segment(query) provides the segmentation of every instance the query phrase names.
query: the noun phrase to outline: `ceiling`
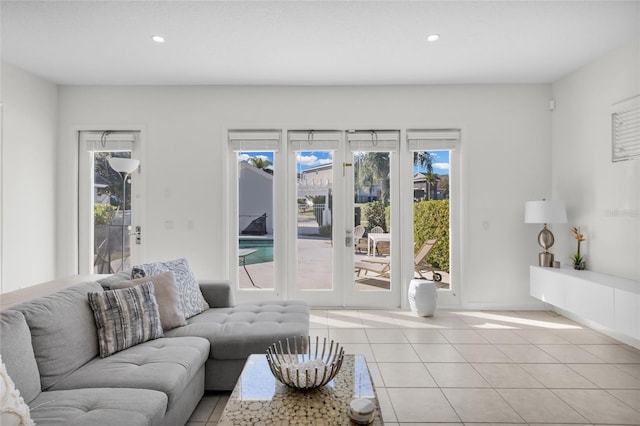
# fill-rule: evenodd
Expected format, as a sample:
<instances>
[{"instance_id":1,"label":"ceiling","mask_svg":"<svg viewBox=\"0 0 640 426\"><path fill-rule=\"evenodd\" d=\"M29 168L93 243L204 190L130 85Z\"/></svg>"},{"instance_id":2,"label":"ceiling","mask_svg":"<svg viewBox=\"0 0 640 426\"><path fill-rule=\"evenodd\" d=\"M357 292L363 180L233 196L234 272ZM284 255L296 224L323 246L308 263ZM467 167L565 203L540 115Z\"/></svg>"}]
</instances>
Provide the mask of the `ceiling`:
<instances>
[{"instance_id":1,"label":"ceiling","mask_svg":"<svg viewBox=\"0 0 640 426\"><path fill-rule=\"evenodd\" d=\"M13 1L1 0L1 54L3 60L59 84L80 85L233 85L370 85L504 83L549 83L640 35L640 1L594 1L228 1ZM167 39L163 44L153 43L149 37L159 33ZM427 42L427 36L435 32L441 36L438 42Z\"/></svg>"}]
</instances>

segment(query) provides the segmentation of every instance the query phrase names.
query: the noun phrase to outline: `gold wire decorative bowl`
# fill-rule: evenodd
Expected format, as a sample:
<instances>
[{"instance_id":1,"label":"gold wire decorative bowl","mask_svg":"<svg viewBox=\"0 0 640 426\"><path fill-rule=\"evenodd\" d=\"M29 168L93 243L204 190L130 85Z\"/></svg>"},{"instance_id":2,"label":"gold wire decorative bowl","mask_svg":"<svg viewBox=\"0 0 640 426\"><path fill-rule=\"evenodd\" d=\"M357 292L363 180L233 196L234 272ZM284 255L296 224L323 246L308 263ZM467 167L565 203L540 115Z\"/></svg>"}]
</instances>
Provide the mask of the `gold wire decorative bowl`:
<instances>
[{"instance_id":1,"label":"gold wire decorative bowl","mask_svg":"<svg viewBox=\"0 0 640 426\"><path fill-rule=\"evenodd\" d=\"M325 385L332 380L341 368L344 356L344 349L332 339L329 345L325 337L321 344L317 335L313 346L310 337L305 338L301 336L300 338L286 339L273 343L266 351L266 355L271 372L281 382L290 387L301 390L311 390Z\"/></svg>"}]
</instances>

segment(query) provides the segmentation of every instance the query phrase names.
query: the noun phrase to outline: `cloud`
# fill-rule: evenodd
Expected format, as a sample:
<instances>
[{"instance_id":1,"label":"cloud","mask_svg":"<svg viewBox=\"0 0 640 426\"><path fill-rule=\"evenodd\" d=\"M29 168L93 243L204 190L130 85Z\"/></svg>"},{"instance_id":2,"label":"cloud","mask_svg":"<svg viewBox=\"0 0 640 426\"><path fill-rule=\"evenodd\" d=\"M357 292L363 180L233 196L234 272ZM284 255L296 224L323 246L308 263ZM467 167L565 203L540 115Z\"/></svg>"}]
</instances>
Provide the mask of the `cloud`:
<instances>
[{"instance_id":1,"label":"cloud","mask_svg":"<svg viewBox=\"0 0 640 426\"><path fill-rule=\"evenodd\" d=\"M308 155L306 156L298 154L297 157L297 162L300 164L307 166L312 166L316 165L318 161L318 157L314 155Z\"/></svg>"},{"instance_id":2,"label":"cloud","mask_svg":"<svg viewBox=\"0 0 640 426\"><path fill-rule=\"evenodd\" d=\"M261 159L266 161L270 161L269 157L264 155L251 155L244 153L240 153L242 154L238 154L238 161L247 161L251 158L256 158Z\"/></svg>"},{"instance_id":3,"label":"cloud","mask_svg":"<svg viewBox=\"0 0 640 426\"><path fill-rule=\"evenodd\" d=\"M432 165L434 169L447 170L449 170L450 166L450 164L448 163L433 163Z\"/></svg>"},{"instance_id":4,"label":"cloud","mask_svg":"<svg viewBox=\"0 0 640 426\"><path fill-rule=\"evenodd\" d=\"M298 163L305 166L310 167L323 165L327 164L331 164L333 162L331 158L319 158L314 155L302 155L298 154L297 159Z\"/></svg>"}]
</instances>

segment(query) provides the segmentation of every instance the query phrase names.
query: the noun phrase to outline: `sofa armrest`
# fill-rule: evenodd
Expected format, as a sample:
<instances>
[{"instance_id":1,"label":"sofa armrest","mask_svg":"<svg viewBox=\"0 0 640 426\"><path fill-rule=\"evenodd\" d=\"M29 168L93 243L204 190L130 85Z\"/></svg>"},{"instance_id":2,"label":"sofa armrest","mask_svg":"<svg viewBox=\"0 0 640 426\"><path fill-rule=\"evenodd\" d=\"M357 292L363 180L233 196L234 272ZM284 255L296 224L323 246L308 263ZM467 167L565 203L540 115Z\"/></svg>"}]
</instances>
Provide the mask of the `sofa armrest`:
<instances>
[{"instance_id":1,"label":"sofa armrest","mask_svg":"<svg viewBox=\"0 0 640 426\"><path fill-rule=\"evenodd\" d=\"M234 306L234 295L231 281L225 280L199 280L198 282L202 293L209 306L213 308L232 307Z\"/></svg>"}]
</instances>

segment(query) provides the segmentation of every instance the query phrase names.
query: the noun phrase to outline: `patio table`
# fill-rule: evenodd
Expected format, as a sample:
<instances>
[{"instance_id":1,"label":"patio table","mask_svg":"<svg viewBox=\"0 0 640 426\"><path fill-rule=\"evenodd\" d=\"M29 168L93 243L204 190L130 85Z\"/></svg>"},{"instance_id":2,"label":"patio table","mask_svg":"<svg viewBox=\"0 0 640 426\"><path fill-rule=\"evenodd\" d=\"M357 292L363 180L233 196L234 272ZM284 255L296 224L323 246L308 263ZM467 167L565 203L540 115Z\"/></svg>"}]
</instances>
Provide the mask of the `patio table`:
<instances>
[{"instance_id":1,"label":"patio table","mask_svg":"<svg viewBox=\"0 0 640 426\"><path fill-rule=\"evenodd\" d=\"M370 256L372 255L372 251L374 256L377 249L377 243L381 241L390 241L390 233L368 233L368 240L367 255Z\"/></svg>"}]
</instances>

